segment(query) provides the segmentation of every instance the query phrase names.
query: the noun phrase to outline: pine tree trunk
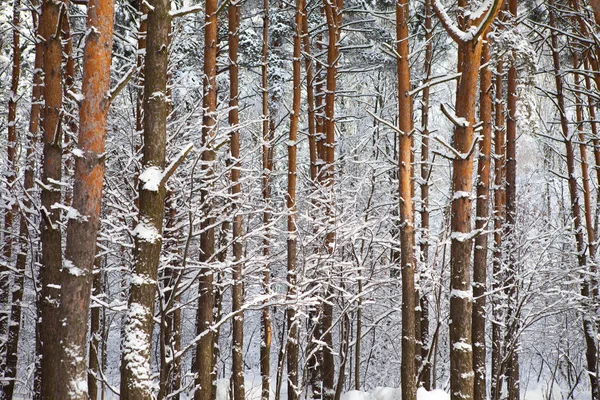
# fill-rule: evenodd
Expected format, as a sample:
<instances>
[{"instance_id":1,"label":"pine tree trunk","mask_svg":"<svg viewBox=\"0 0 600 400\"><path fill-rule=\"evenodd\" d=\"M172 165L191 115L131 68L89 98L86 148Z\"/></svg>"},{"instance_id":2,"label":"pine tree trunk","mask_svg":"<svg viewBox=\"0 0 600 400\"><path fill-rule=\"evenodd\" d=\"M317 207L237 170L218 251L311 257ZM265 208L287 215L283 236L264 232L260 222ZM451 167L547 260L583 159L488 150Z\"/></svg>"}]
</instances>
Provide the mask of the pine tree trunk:
<instances>
[{"instance_id":1,"label":"pine tree trunk","mask_svg":"<svg viewBox=\"0 0 600 400\"><path fill-rule=\"evenodd\" d=\"M429 126L430 88L426 87L423 91L421 101L421 168L420 172L421 182L420 188L421 206L420 214L421 224L421 229L420 248L422 269L429 268L429 228L430 224L429 205L429 180L432 167L429 160ZM429 301L426 293L422 293L420 298L421 314L421 361L420 372L418 378L418 385L423 387L427 390L431 390L431 365L429 359L430 348L429 329ZM424 71L426 83L430 79L433 53L432 32L432 16L430 0L425 0L425 38L426 42L425 49Z\"/></svg>"},{"instance_id":2,"label":"pine tree trunk","mask_svg":"<svg viewBox=\"0 0 600 400\"><path fill-rule=\"evenodd\" d=\"M100 381L100 371L102 367L101 359L103 339L101 319L101 306L91 307L90 328L90 343L88 377L88 393L90 400L99 400L99 391L98 384ZM92 293L97 298L102 292L102 281L101 258L97 257L95 261L93 276Z\"/></svg>"},{"instance_id":3,"label":"pine tree trunk","mask_svg":"<svg viewBox=\"0 0 600 400\"><path fill-rule=\"evenodd\" d=\"M6 266L12 263L13 237L14 233L13 226L15 217L17 213L17 198L12 198L5 199L7 206L4 217L4 226L2 260L0 264L0 355L0 370L6 377L8 358L13 356L8 351L11 318L11 306L10 271ZM20 33L20 10L21 4L20 0L13 0L12 36L13 40L12 71L8 107L7 124L8 128L7 147L6 183L9 188L14 186L17 176L18 146L17 127L17 112L18 90L21 69Z\"/></svg>"},{"instance_id":4,"label":"pine tree trunk","mask_svg":"<svg viewBox=\"0 0 600 400\"><path fill-rule=\"evenodd\" d=\"M485 336L486 316L487 248L488 234L482 233L475 238L473 273L473 292L474 298L472 319L473 329L472 333L474 380L474 400L487 400L486 377L486 340ZM479 157L477 165L477 187L476 214L475 229L483 231L487 229L489 213L490 177L491 157L491 134L493 126L492 115L492 72L487 66L482 69L480 79L480 119L482 123L481 140L479 147ZM488 43L484 42L482 52L482 65L487 64L490 60L489 47Z\"/></svg>"},{"instance_id":5,"label":"pine tree trunk","mask_svg":"<svg viewBox=\"0 0 600 400\"><path fill-rule=\"evenodd\" d=\"M339 42L341 34L342 0L325 1L324 7L327 25L328 40L327 51L326 85L324 111L324 124L325 140L323 152L325 156L324 161L323 180L327 197L325 211L327 226L324 243L328 256L332 259L335 248L335 229L334 225L335 213L334 193L335 129L335 105L339 51ZM322 307L321 332L324 344L322 362L323 400L332 400L335 392L334 386L335 364L333 352L333 292L330 284L326 284L325 297Z\"/></svg>"},{"instance_id":6,"label":"pine tree trunk","mask_svg":"<svg viewBox=\"0 0 600 400\"><path fill-rule=\"evenodd\" d=\"M0 352L2 356L0 360L0 371L7 380L2 383L3 388L0 399L11 399L14 388L14 380L16 373L19 330L21 311L21 302L23 290L23 273L17 269L13 276L13 285L9 290L10 270L6 267L12 263L13 245L15 241L13 237L14 231L13 226L15 217L17 213L17 198L7 198L8 208L5 212L4 219L3 262L0 262ZM12 70L7 121L8 129L7 146L7 170L6 183L9 188L14 186L17 178L17 111L18 91L21 69L20 28L20 14L21 0L13 0L13 16L12 20L13 30L13 49Z\"/></svg>"},{"instance_id":7,"label":"pine tree trunk","mask_svg":"<svg viewBox=\"0 0 600 400\"><path fill-rule=\"evenodd\" d=\"M167 75L169 36L171 30L170 5L169 0L151 0L147 18L147 37L145 59L145 67L143 133L144 144L142 162L143 170L139 178L139 211L137 223L134 233L134 269L129 295L127 319L125 329L125 341L123 345L121 372L121 399L126 400L148 399L152 393L152 375L150 364L151 341L154 324L154 308L159 259L161 254L163 224L166 190L163 178L157 179L157 175L162 176L165 165L166 141L166 127L168 111L167 84L168 79Z\"/></svg>"},{"instance_id":8,"label":"pine tree trunk","mask_svg":"<svg viewBox=\"0 0 600 400\"><path fill-rule=\"evenodd\" d=\"M507 110L506 133L506 223L504 229L505 238L509 241L511 249L508 253L509 258L505 285L507 289L507 300L508 304L506 317L507 335L506 345L513 343L507 350L508 354L507 370L508 400L516 400L520 399L519 378L519 365L518 358L519 344L518 333L520 324L517 310L518 295L517 262L514 250L515 245L516 202L516 151L517 123L516 119L517 93L517 71L514 61L510 66L507 78ZM508 6L511 18L517 18L517 0L510 0Z\"/></svg>"},{"instance_id":9,"label":"pine tree trunk","mask_svg":"<svg viewBox=\"0 0 600 400\"><path fill-rule=\"evenodd\" d=\"M416 400L416 367L415 358L416 354L415 285L415 271L416 265L414 253L415 240L414 235L414 211L411 185L413 173L412 152L413 108L412 98L409 93L411 89L409 55L409 33L408 24L410 18L408 0L402 0L396 3L396 32L397 46L396 50L399 56L397 60L398 88L398 125L399 131L398 166L400 225L400 263L402 278L402 342L401 387L403 400Z\"/></svg>"},{"instance_id":10,"label":"pine tree trunk","mask_svg":"<svg viewBox=\"0 0 600 400\"><path fill-rule=\"evenodd\" d=\"M288 169L286 205L287 209L287 280L288 284L287 295L289 303L295 303L297 294L297 229L296 222L297 218L296 193L296 184L297 178L296 174L297 148L296 144L299 120L301 97L301 41L303 17L305 6L304 0L296 0L296 8L294 28L293 51L293 89L292 112L290 118L290 127L288 139ZM288 400L298 400L301 389L299 385L299 323L295 306L289 305L286 311L287 316L288 334L286 346L288 381Z\"/></svg>"},{"instance_id":11,"label":"pine tree trunk","mask_svg":"<svg viewBox=\"0 0 600 400\"><path fill-rule=\"evenodd\" d=\"M457 152L466 156L453 158L453 194L451 208L451 249L450 342L450 373L451 395L452 400L473 399L474 382L471 337L472 298L470 261L473 238L471 223L473 155L471 151L474 139L475 105L477 94L477 83L481 54L481 42L474 40L463 44L463 55L462 74L456 98L456 116L465 119L468 123L456 125L453 146Z\"/></svg>"},{"instance_id":12,"label":"pine tree trunk","mask_svg":"<svg viewBox=\"0 0 600 400\"><path fill-rule=\"evenodd\" d=\"M62 145L61 110L63 103L63 77L61 65L62 47L60 35L56 34L66 3L47 0L43 1L38 32L41 38L43 47L44 105L42 113L43 151L41 170L42 194L41 192L42 214L40 221L40 236L42 247L40 275L39 279L41 287L38 307L41 319L39 337L41 348L41 399L56 399L56 387L58 383L58 369L55 361L60 359L60 348L57 340L63 335L58 312L60 301L60 274L62 267L62 234L58 222L60 218L60 209L51 206L61 203L61 187L53 183L62 181Z\"/></svg>"},{"instance_id":13,"label":"pine tree trunk","mask_svg":"<svg viewBox=\"0 0 600 400\"><path fill-rule=\"evenodd\" d=\"M234 0L229 2L228 11L229 51L230 98L229 103L230 108L229 115L229 123L232 130L230 141L232 165L231 174L232 189L233 237L233 264L232 313L237 313L233 320L232 345L232 374L233 400L245 400L243 348L244 329L244 314L242 310L244 298L243 273L243 245L242 241L243 233L241 204L240 161L240 138L238 105L239 101L238 54L240 11L240 4L238 0Z\"/></svg>"},{"instance_id":14,"label":"pine tree trunk","mask_svg":"<svg viewBox=\"0 0 600 400\"><path fill-rule=\"evenodd\" d=\"M209 266L215 255L215 246L214 217L210 216L212 211L212 200L209 198L212 184L205 182L201 191L201 202L206 216L201 225L202 232L200 238L200 261L203 265L200 272L197 323L197 334L204 334L197 345L194 366L196 389L194 393L194 400L210 400L214 398L213 387L213 333L211 327L213 323L214 281L213 271ZM217 0L207 0L205 7L205 29L204 62L203 70L205 75L203 103L204 113L203 118L202 143L205 149L202 153L204 181L209 181L213 179L212 167L215 157L214 145L213 141L216 133L217 93L217 67L216 62L218 42L217 33Z\"/></svg>"},{"instance_id":15,"label":"pine tree trunk","mask_svg":"<svg viewBox=\"0 0 600 400\"><path fill-rule=\"evenodd\" d=\"M498 62L495 78L495 99L494 116L495 120L494 141L494 245L492 275L492 292L497 293L502 286L502 226L504 225L506 200L504 183L505 179L505 122L503 88L503 69L502 58ZM501 375L502 363L502 336L500 320L500 300L494 297L492 303L492 344L491 367L491 400L499 400L502 388L502 379Z\"/></svg>"},{"instance_id":16,"label":"pine tree trunk","mask_svg":"<svg viewBox=\"0 0 600 400\"><path fill-rule=\"evenodd\" d=\"M78 138L78 152L76 156L73 195L73 205L68 214L75 214L68 220L66 247L63 270L60 278L61 286L60 321L66 327L61 337L61 365L58 369L56 398L87 399L87 367L86 358L90 297L92 286L92 276L97 245L97 234L100 223L100 215L104 177L104 159L107 117L110 104L106 94L110 89L110 67L111 63L114 8L112 3L95 0L91 0L88 9L87 27L92 31L87 35L84 49L83 68L82 100L80 111L80 128Z\"/></svg>"},{"instance_id":17,"label":"pine tree trunk","mask_svg":"<svg viewBox=\"0 0 600 400\"><path fill-rule=\"evenodd\" d=\"M267 72L269 39L268 31L269 27L269 0L263 0L263 7L262 60L261 69L262 91L262 137L263 141L262 148L262 193L264 205L263 218L264 235L263 244L264 270L262 283L264 295L270 294L270 221L271 217L270 204L271 181L270 174L273 168L273 143L270 134L270 124L268 82L268 76ZM260 358L261 378L261 400L269 400L271 389L270 380L271 370L270 366L271 360L272 325L269 307L265 304L262 313Z\"/></svg>"}]
</instances>

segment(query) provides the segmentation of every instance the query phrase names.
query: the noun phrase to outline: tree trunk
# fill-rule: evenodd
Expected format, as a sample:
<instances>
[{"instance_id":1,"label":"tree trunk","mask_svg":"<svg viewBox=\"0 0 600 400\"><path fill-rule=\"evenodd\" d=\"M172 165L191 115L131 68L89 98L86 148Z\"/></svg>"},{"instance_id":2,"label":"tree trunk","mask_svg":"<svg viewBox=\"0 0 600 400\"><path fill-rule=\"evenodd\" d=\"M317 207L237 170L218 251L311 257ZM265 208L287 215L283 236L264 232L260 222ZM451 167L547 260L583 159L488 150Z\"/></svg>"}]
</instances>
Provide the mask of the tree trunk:
<instances>
[{"instance_id":1,"label":"tree trunk","mask_svg":"<svg viewBox=\"0 0 600 400\"><path fill-rule=\"evenodd\" d=\"M201 202L206 216L201 224L202 232L200 238L200 261L202 265L199 281L199 293L197 323L197 334L204 334L197 345L194 366L196 389L194 393L194 400L209 400L214 398L213 387L213 333L211 329L213 322L214 287L213 283L214 279L213 272L209 265L213 260L215 253L215 246L214 217L210 216L212 209L212 201L209 197L212 184L204 183L201 192ZM205 29L204 62L203 68L205 77L203 103L204 113L203 118L202 143L205 149L202 154L204 180L209 181L213 179L212 164L215 159L215 155L213 139L216 133L217 91L217 66L216 62L218 42L217 33L217 0L207 0L205 6Z\"/></svg>"},{"instance_id":2,"label":"tree trunk","mask_svg":"<svg viewBox=\"0 0 600 400\"><path fill-rule=\"evenodd\" d=\"M60 209L51 206L61 203L61 186L56 184L62 180L62 143L61 110L63 103L63 77L61 65L62 47L60 35L55 35L66 5L63 1L44 0L38 31L43 44L44 107L42 112L43 152L41 171L42 192L41 197L42 208L40 222L40 236L42 247L40 278L41 289L38 307L41 319L39 338L41 346L41 399L56 399L55 389L58 384L58 369L55 361L60 359L60 347L58 341L63 334L58 313L58 306L60 302L60 274L62 267L62 234L58 222L60 218Z\"/></svg>"},{"instance_id":3,"label":"tree trunk","mask_svg":"<svg viewBox=\"0 0 600 400\"><path fill-rule=\"evenodd\" d=\"M507 337L506 344L513 343L507 350L507 370L508 400L516 400L520 399L519 378L519 365L518 361L519 341L517 336L519 329L518 301L517 262L514 250L515 246L516 203L516 151L517 123L516 119L517 95L517 72L515 62L511 62L507 78L507 110L506 133L506 223L504 229L505 238L512 244L509 246L507 275L505 285L507 289L507 333L512 337ZM510 0L508 6L512 18L517 19L517 0Z\"/></svg>"},{"instance_id":4,"label":"tree trunk","mask_svg":"<svg viewBox=\"0 0 600 400\"><path fill-rule=\"evenodd\" d=\"M402 278L402 348L401 379L402 399L407 400L416 400L416 366L415 359L416 353L415 309L416 305L415 296L415 269L416 265L414 253L415 240L414 235L414 213L411 184L413 173L412 155L413 105L411 93L409 54L409 37L408 24L410 18L408 0L402 0L396 3L396 32L397 46L396 50L399 56L397 60L398 88L398 119L399 139L398 164L400 227L400 244L401 252L400 259Z\"/></svg>"},{"instance_id":5,"label":"tree trunk","mask_svg":"<svg viewBox=\"0 0 600 400\"><path fill-rule=\"evenodd\" d=\"M244 314L242 309L244 298L243 273L243 245L242 241L243 233L241 204L240 161L240 141L238 103L239 97L238 89L239 81L238 76L239 72L238 63L239 24L240 18L240 4L238 0L234 0L229 2L228 11L229 51L230 98L229 103L229 123L232 130L230 141L230 147L232 163L231 176L232 187L233 239L233 277L232 300L232 313L238 313L233 319L232 346L232 374L233 400L245 400L244 379L243 343L244 333L243 329L244 323Z\"/></svg>"},{"instance_id":6,"label":"tree trunk","mask_svg":"<svg viewBox=\"0 0 600 400\"><path fill-rule=\"evenodd\" d=\"M420 242L421 264L421 268L425 269L429 267L429 228L430 224L429 205L429 182L432 166L429 161L429 126L430 88L427 87L423 90L421 102L421 168L420 172L421 182L420 188L421 204L420 216L421 218L421 237ZM429 336L429 303L427 293L421 293L420 305L421 307L421 319L420 323L421 331L421 361L420 372L418 378L418 385L423 387L427 390L431 390L431 365L428 359L430 349ZM432 16L430 0L425 0L425 41L426 39L424 68L425 82L429 81L431 73L432 59L433 55L432 30Z\"/></svg>"},{"instance_id":7,"label":"tree trunk","mask_svg":"<svg viewBox=\"0 0 600 400\"><path fill-rule=\"evenodd\" d=\"M487 400L486 377L486 341L485 336L486 314L487 251L488 234L482 233L475 238L473 273L473 292L474 298L472 320L473 328L472 335L473 349L474 387L474 400ZM476 215L475 228L483 232L487 228L489 213L490 174L491 160L491 134L493 125L492 118L492 71L486 66L481 70L480 85L480 120L483 124L481 135L482 139L479 148L479 157L477 167L477 186ZM482 52L482 64L487 64L490 60L488 43L484 42Z\"/></svg>"},{"instance_id":8,"label":"tree trunk","mask_svg":"<svg viewBox=\"0 0 600 400\"><path fill-rule=\"evenodd\" d=\"M139 211L137 224L134 233L135 242L134 253L134 271L129 296L127 317L123 347L121 371L121 399L126 400L148 399L152 393L152 374L150 366L151 341L154 323L154 307L158 267L162 244L162 232L166 192L163 171L165 164L166 142L166 126L168 113L167 78L169 35L171 30L170 5L169 0L151 0L147 18L147 37L145 59L145 67L143 133L144 144L142 161L143 171L139 178Z\"/></svg>"},{"instance_id":9,"label":"tree trunk","mask_svg":"<svg viewBox=\"0 0 600 400\"><path fill-rule=\"evenodd\" d=\"M334 184L335 134L335 107L337 68L340 54L339 49L339 42L341 34L342 10L343 0L325 1L324 4L328 35L327 56L324 129L325 135L324 152L324 163L323 178L327 200L325 211L327 227L324 244L329 257L333 257L335 246L335 221ZM332 400L335 393L334 382L335 366L332 335L333 325L333 292L330 284L326 284L325 297L322 307L321 332L324 345L322 362L323 400Z\"/></svg>"},{"instance_id":10,"label":"tree trunk","mask_svg":"<svg viewBox=\"0 0 600 400\"><path fill-rule=\"evenodd\" d=\"M88 393L90 400L99 400L99 393L98 383L100 380L100 371L102 367L101 360L101 348L103 344L103 336L101 318L101 306L99 305L91 308L90 327L90 348L88 366L89 364L88 375ZM97 257L95 261L93 276L92 293L97 298L102 292L102 283L101 258Z\"/></svg>"},{"instance_id":11,"label":"tree trunk","mask_svg":"<svg viewBox=\"0 0 600 400\"><path fill-rule=\"evenodd\" d=\"M12 263L13 237L14 233L13 228L14 221L17 211L17 198L12 198L5 199L7 206L4 217L4 235L2 256L4 261L0 263L0 352L2 356L0 362L0 370L5 377L12 372L7 371L8 358L13 356L9 353L4 353L9 351L9 338L11 322L11 309L10 270L6 267ZM21 69L20 64L21 53L20 48L20 10L21 4L20 0L13 0L13 9L12 28L13 38L12 71L8 107L7 124L8 128L7 147L6 183L8 188L13 187L17 177L17 163L18 159L17 148L17 112L18 90ZM12 386L14 382L8 382L2 386ZM12 391L12 389L4 388Z\"/></svg>"},{"instance_id":12,"label":"tree trunk","mask_svg":"<svg viewBox=\"0 0 600 400\"><path fill-rule=\"evenodd\" d=\"M475 106L477 90L477 81L481 55L481 42L474 40L463 44L463 55L462 74L456 98L456 116L464 119L468 122L455 126L453 146L457 152L466 156L453 158L453 192L451 208L451 255L450 336L450 370L451 396L453 400L473 398L474 380L472 359L471 330L472 301L470 260L473 238L471 223L473 158L472 151L474 136L473 127L475 120Z\"/></svg>"},{"instance_id":13,"label":"tree trunk","mask_svg":"<svg viewBox=\"0 0 600 400\"><path fill-rule=\"evenodd\" d=\"M12 262L14 235L13 225L17 210L17 198L11 198L6 199L8 207L5 212L4 219L3 262L0 263L0 353L2 357L0 361L0 371L7 381L2 383L3 389L0 398L11 399L14 386L14 379L16 375L16 368L18 336L18 329L21 314L20 303L22 296L22 273L18 270L13 275L15 284L10 288L10 278L11 272L8 267ZM17 130L17 111L18 91L21 68L20 30L20 10L21 4L20 0L13 0L13 9L12 28L13 38L12 71L8 107L7 123L8 127L7 148L6 183L8 188L13 188L17 178L17 163L18 159L17 148L18 141ZM16 284L20 281L21 285Z\"/></svg>"},{"instance_id":14,"label":"tree trunk","mask_svg":"<svg viewBox=\"0 0 600 400\"><path fill-rule=\"evenodd\" d=\"M494 153L494 244L492 274L492 292L497 293L502 286L502 226L504 225L506 200L504 183L505 179L505 122L503 88L503 69L502 58L498 62L495 78L495 107ZM491 400L499 400L502 388L501 366L502 362L502 336L500 320L500 300L495 296L492 302L492 344L491 367Z\"/></svg>"},{"instance_id":15,"label":"tree trunk","mask_svg":"<svg viewBox=\"0 0 600 400\"><path fill-rule=\"evenodd\" d=\"M265 296L270 294L270 221L271 217L270 204L271 182L270 174L273 168L273 143L270 134L270 123L268 81L267 75L269 38L268 32L269 26L269 0L263 0L264 13L263 18L261 75L262 83L262 137L263 141L262 148L262 193L264 204L263 219L264 233L263 246L264 268L262 285ZM271 370L270 366L271 360L270 355L271 351L272 333L270 309L266 304L262 311L262 322L260 355L261 381L261 400L269 400L271 388L270 381Z\"/></svg>"},{"instance_id":16,"label":"tree trunk","mask_svg":"<svg viewBox=\"0 0 600 400\"><path fill-rule=\"evenodd\" d=\"M296 222L297 218L296 193L296 166L297 136L299 120L301 97L301 42L303 19L303 13L305 9L305 0L296 0L296 8L294 28L295 28L293 43L293 89L292 112L290 118L290 127L288 139L288 169L286 205L287 209L287 279L288 285L287 294L289 303L295 303L297 294L297 229ZM295 305L288 305L287 313L288 336L286 345L288 380L288 400L298 400L300 391L298 367L299 357L299 321L297 317Z\"/></svg>"},{"instance_id":17,"label":"tree trunk","mask_svg":"<svg viewBox=\"0 0 600 400\"><path fill-rule=\"evenodd\" d=\"M93 31L86 38L83 62L83 82L82 91L83 99L80 110L80 128L78 138L78 150L76 154L73 197L73 204L68 213L66 248L61 280L60 322L66 327L61 337L61 366L58 368L56 398L87 399L87 368L86 357L90 298L97 237L100 221L100 215L104 177L104 159L107 117L110 104L106 94L110 89L110 67L111 63L114 8L112 3L95 0L91 0L88 8L87 27Z\"/></svg>"}]
</instances>

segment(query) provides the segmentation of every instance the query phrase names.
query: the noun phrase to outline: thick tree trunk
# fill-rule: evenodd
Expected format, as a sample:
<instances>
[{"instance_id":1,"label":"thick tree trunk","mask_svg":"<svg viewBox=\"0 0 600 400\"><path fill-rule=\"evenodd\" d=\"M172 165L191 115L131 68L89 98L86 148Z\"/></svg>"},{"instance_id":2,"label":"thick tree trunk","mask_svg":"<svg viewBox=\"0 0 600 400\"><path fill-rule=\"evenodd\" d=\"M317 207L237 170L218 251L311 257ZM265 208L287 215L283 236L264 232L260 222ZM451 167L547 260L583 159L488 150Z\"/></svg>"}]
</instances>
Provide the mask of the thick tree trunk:
<instances>
[{"instance_id":1,"label":"thick tree trunk","mask_svg":"<svg viewBox=\"0 0 600 400\"><path fill-rule=\"evenodd\" d=\"M62 330L58 313L58 306L60 302L60 274L62 267L62 233L58 224L61 210L52 205L61 203L61 186L54 183L62 180L62 142L61 111L63 100L63 77L61 65L62 47L60 35L56 35L61 17L64 13L65 3L45 0L42 6L42 12L40 17L39 32L43 45L44 106L42 114L43 152L41 171L42 193L41 192L42 214L40 221L40 236L42 247L40 278L41 288L38 307L41 319L39 338L41 346L41 399L56 399L55 389L58 384L58 369L55 361L60 359L60 348L58 341L62 334Z\"/></svg>"},{"instance_id":2,"label":"thick tree trunk","mask_svg":"<svg viewBox=\"0 0 600 400\"><path fill-rule=\"evenodd\" d=\"M415 244L414 231L414 211L412 197L412 183L413 169L412 156L413 104L410 93L411 89L409 55L409 32L408 25L410 17L408 0L401 0L396 3L396 33L397 45L396 50L399 56L397 60L398 88L398 127L399 131L398 164L400 227L400 264L402 276L402 348L401 379L402 399L407 400L416 400L416 350L415 309L416 305L415 296L415 271L416 265L414 251Z\"/></svg>"},{"instance_id":3,"label":"thick tree trunk","mask_svg":"<svg viewBox=\"0 0 600 400\"><path fill-rule=\"evenodd\" d=\"M170 5L169 0L151 0L147 18L147 36L145 62L143 155L142 159L143 171L139 178L139 212L137 224L134 233L135 242L134 253L134 270L129 296L127 317L123 347L121 371L121 399L126 400L148 399L152 394L152 374L150 366L151 341L154 324L154 307L158 267L162 244L162 233L166 190L164 179L166 144L166 127L168 111L167 84L167 75L169 36L171 30Z\"/></svg>"},{"instance_id":4,"label":"thick tree trunk","mask_svg":"<svg viewBox=\"0 0 600 400\"><path fill-rule=\"evenodd\" d=\"M458 118L464 118L465 123L458 123L454 132L453 146L459 154L466 156L453 158L453 194L451 208L451 243L450 346L450 368L451 396L453 400L473 399L474 381L471 338L472 295L470 262L473 237L471 223L473 154L472 150L474 138L475 106L477 94L477 82L481 56L481 41L473 40L463 44L463 55L462 74L456 98L456 114Z\"/></svg>"},{"instance_id":5,"label":"thick tree trunk","mask_svg":"<svg viewBox=\"0 0 600 400\"><path fill-rule=\"evenodd\" d=\"M110 103L106 93L110 91L110 71L112 48L114 9L113 3L96 0L91 0L88 8L87 25L91 32L87 36L84 50L83 67L82 101L80 111L80 128L78 138L78 150L76 154L73 196L73 204L68 213L66 248L61 280L60 322L66 327L61 337L61 365L58 369L56 398L87 399L87 366L86 359L89 310L97 236L100 223L100 215L104 177L104 159L107 117Z\"/></svg>"}]
</instances>

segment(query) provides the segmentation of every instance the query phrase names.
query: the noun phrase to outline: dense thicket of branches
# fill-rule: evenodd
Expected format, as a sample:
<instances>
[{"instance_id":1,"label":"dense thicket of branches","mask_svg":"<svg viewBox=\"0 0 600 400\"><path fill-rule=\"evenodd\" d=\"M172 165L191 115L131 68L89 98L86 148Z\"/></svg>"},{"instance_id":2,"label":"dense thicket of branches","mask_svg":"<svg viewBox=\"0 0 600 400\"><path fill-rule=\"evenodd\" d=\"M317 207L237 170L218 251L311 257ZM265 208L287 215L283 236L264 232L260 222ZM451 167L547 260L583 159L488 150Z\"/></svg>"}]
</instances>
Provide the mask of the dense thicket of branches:
<instances>
[{"instance_id":1,"label":"dense thicket of branches","mask_svg":"<svg viewBox=\"0 0 600 400\"><path fill-rule=\"evenodd\" d=\"M0 399L258 399L339 399L350 390L370 391L378 386L398 387L403 400L416 400L418 388L446 390L453 400L516 399L534 392L542 398L600 398L598 332L600 306L597 244L600 221L600 141L596 109L600 100L600 3L596 0L506 1L386 0L207 1L188 0L10 0L0 6Z\"/></svg>"}]
</instances>

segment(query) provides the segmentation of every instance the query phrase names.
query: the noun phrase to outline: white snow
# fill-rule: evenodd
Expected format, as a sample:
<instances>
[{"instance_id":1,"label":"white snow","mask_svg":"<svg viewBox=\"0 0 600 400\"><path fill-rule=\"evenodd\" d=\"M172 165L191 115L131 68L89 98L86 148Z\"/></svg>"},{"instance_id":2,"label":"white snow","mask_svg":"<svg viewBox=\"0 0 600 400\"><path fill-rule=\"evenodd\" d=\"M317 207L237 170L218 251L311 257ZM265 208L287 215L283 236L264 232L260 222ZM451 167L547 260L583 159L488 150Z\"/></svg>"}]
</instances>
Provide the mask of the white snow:
<instances>
[{"instance_id":1,"label":"white snow","mask_svg":"<svg viewBox=\"0 0 600 400\"><path fill-rule=\"evenodd\" d=\"M143 188L144 190L153 191L158 191L160 186L161 181L163 177L163 172L161 168L154 166L152 166L145 169L139 177L139 180L144 183Z\"/></svg>"},{"instance_id":2,"label":"white snow","mask_svg":"<svg viewBox=\"0 0 600 400\"><path fill-rule=\"evenodd\" d=\"M473 296L472 291L468 290L466 291L454 289L452 289L450 296L453 297L455 297L463 299L472 299Z\"/></svg>"},{"instance_id":3,"label":"white snow","mask_svg":"<svg viewBox=\"0 0 600 400\"><path fill-rule=\"evenodd\" d=\"M353 390L342 394L341 400L401 400L402 398L401 389L386 387L376 387L372 392L368 392ZM421 387L417 391L417 400L450 400L450 395L442 390L436 389L429 391Z\"/></svg>"},{"instance_id":4,"label":"white snow","mask_svg":"<svg viewBox=\"0 0 600 400\"><path fill-rule=\"evenodd\" d=\"M142 220L143 221L139 221L132 233L135 238L136 236L139 240L151 243L157 242L155 241L162 239L162 236L154 226L146 221Z\"/></svg>"},{"instance_id":5,"label":"white snow","mask_svg":"<svg viewBox=\"0 0 600 400\"><path fill-rule=\"evenodd\" d=\"M417 400L450 400L450 395L442 390L440 389L435 389L431 391L427 391L427 390L421 387L417 390Z\"/></svg>"},{"instance_id":6,"label":"white snow","mask_svg":"<svg viewBox=\"0 0 600 400\"><path fill-rule=\"evenodd\" d=\"M65 259L63 263L63 269L66 269L71 275L79 277L84 276L86 275L86 271L74 265L72 261L67 259Z\"/></svg>"},{"instance_id":7,"label":"white snow","mask_svg":"<svg viewBox=\"0 0 600 400\"><path fill-rule=\"evenodd\" d=\"M123 347L124 359L128 368L136 378L132 384L136 386L150 394L153 389L152 375L149 362L150 354L150 339L144 330L144 324L150 313L149 309L138 303L132 303L128 308Z\"/></svg>"}]
</instances>

